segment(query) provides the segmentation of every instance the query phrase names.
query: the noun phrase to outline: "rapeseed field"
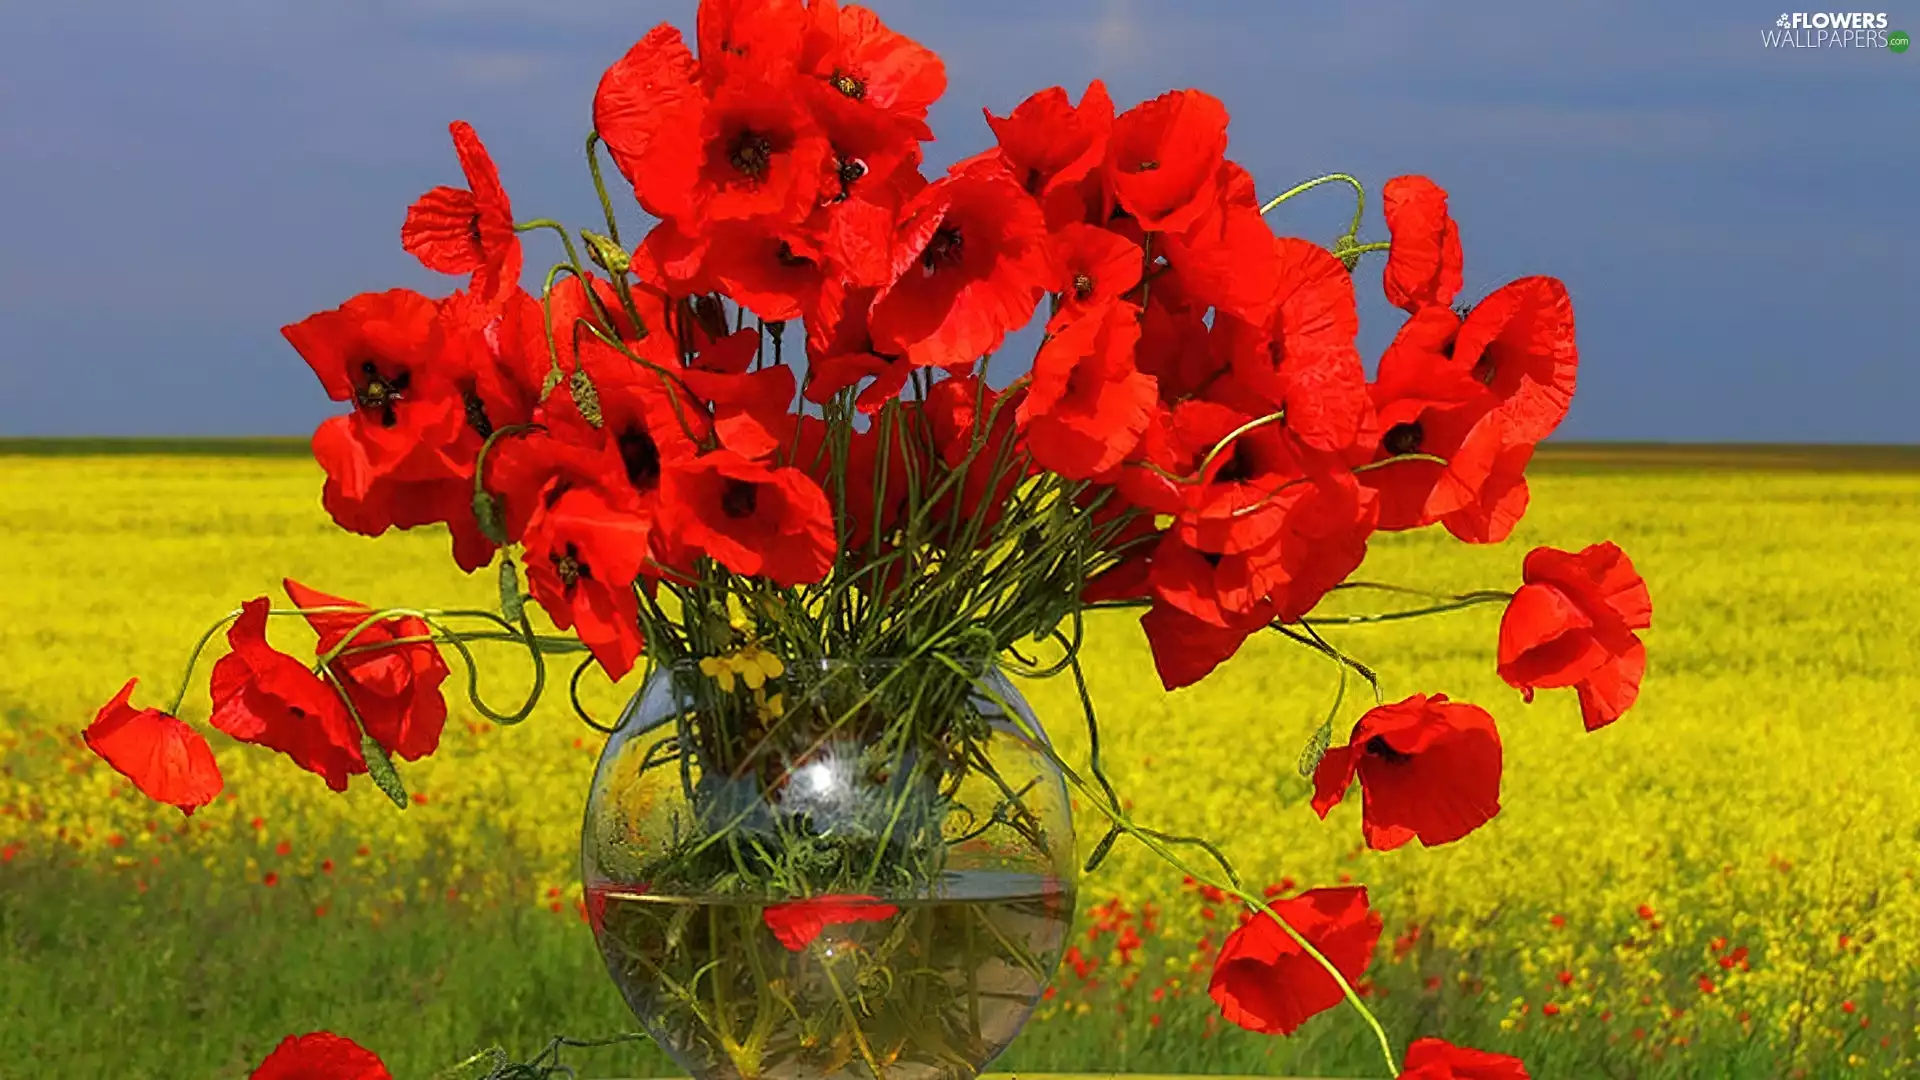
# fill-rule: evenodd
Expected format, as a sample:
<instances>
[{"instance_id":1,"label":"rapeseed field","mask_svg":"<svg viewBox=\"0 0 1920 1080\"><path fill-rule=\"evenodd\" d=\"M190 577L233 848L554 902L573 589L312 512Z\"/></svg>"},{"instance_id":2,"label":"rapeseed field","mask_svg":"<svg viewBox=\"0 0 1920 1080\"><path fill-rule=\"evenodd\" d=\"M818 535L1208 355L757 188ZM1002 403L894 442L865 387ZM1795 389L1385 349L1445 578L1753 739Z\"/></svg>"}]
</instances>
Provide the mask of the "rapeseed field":
<instances>
[{"instance_id":1,"label":"rapeseed field","mask_svg":"<svg viewBox=\"0 0 1920 1080\"><path fill-rule=\"evenodd\" d=\"M1545 692L1529 707L1493 673L1497 604L1419 621L1328 630L1333 641L1380 672L1389 701L1423 689L1484 705L1499 719L1507 760L1501 815L1458 845L1363 852L1356 798L1319 821L1295 761L1331 701L1338 673L1325 659L1280 639L1257 642L1200 687L1162 693L1136 626L1122 616L1094 623L1088 657L1108 771L1142 823L1219 838L1245 876L1280 889L1365 882L1388 927L1365 989L1398 1039L1430 1034L1525 1057L1537 1078L1920 1076L1920 536L1920 473L1606 467L1537 471L1530 514L1509 545L1472 549L1439 534L1377 536L1361 577L1446 591L1512 586L1527 548L1617 540L1649 581L1655 612L1642 700L1611 728L1584 733L1570 692ZM0 456L0 528L8 553L0 611L0 1076L238 1078L286 1033L327 1027L378 1051L401 1078L425 1077L491 1043L528 1058L553 1035L603 1036L632 1028L584 924L576 868L578 823L600 738L557 697L517 728L493 728L456 702L441 751L403 770L413 802L402 814L362 777L342 796L277 756L209 732L229 787L192 819L149 803L81 745L78 732L129 674L141 678L136 704L166 704L191 644L212 620L286 577L368 603L493 604L491 575L461 576L434 531L369 540L342 534L318 508L319 470L297 457ZM1083 886L1076 946L1038 1017L998 1068L1367 1075L1379 1069L1363 1026L1339 1009L1287 1040L1254 1036L1211 1020L1205 961L1237 917L1125 843ZM1087 741L1067 682L1024 688L1069 756L1084 759ZM648 1046L576 1053L581 1076L668 1076L672 1066ZM524 657L483 651L482 694L511 710L527 687ZM582 698L606 720L635 688L588 681ZM202 667L181 714L199 724L209 707ZM293 626L274 626L289 651L311 644ZM1349 693L1336 740L1366 704Z\"/></svg>"}]
</instances>

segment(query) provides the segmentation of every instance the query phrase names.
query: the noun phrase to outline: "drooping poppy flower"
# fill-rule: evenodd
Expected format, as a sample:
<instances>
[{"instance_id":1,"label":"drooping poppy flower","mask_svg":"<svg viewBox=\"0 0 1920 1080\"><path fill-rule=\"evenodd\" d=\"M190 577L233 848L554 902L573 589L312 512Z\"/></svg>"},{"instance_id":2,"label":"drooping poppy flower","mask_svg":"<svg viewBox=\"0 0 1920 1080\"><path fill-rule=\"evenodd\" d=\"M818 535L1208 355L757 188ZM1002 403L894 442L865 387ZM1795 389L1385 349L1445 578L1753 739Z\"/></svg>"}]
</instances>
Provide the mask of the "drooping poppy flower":
<instances>
[{"instance_id":1,"label":"drooping poppy flower","mask_svg":"<svg viewBox=\"0 0 1920 1080\"><path fill-rule=\"evenodd\" d=\"M223 779L205 737L185 722L157 708L133 709L128 702L138 680L130 679L107 705L101 708L83 734L86 745L151 799L174 806L190 817L194 810L213 801L223 787Z\"/></svg>"},{"instance_id":2,"label":"drooping poppy flower","mask_svg":"<svg viewBox=\"0 0 1920 1080\"><path fill-rule=\"evenodd\" d=\"M934 135L925 122L928 109L944 92L947 80L944 65L936 53L886 26L874 11L856 4L840 5L837 0L814 0L808 5L806 27L802 39L799 69L817 91L808 97L816 112L844 112L844 123L897 129L916 141L930 141Z\"/></svg>"},{"instance_id":3,"label":"drooping poppy flower","mask_svg":"<svg viewBox=\"0 0 1920 1080\"><path fill-rule=\"evenodd\" d=\"M510 203L491 157L469 124L458 120L449 127L468 188L435 187L410 206L401 230L402 246L429 269L445 274L471 274L470 290L482 305L493 306L518 287L522 264L522 253Z\"/></svg>"},{"instance_id":4,"label":"drooping poppy flower","mask_svg":"<svg viewBox=\"0 0 1920 1080\"><path fill-rule=\"evenodd\" d=\"M1577 381L1578 355L1572 306L1564 283L1552 277L1532 276L1506 284L1473 307L1462 322L1450 354L1453 361L1466 367L1474 378L1492 390L1511 440L1536 444L1550 435L1566 416Z\"/></svg>"},{"instance_id":5,"label":"drooping poppy flower","mask_svg":"<svg viewBox=\"0 0 1920 1080\"><path fill-rule=\"evenodd\" d=\"M1062 87L1054 87L1032 94L1003 119L986 110L986 119L996 136L1000 153L1017 183L1041 204L1048 229L1059 229L1070 223L1087 223L1091 216L1102 216L1099 168L1106 156L1108 139L1114 120L1114 105L1102 81L1093 80L1075 107Z\"/></svg>"},{"instance_id":6,"label":"drooping poppy flower","mask_svg":"<svg viewBox=\"0 0 1920 1080\"><path fill-rule=\"evenodd\" d=\"M331 663L366 733L388 751L412 762L436 750L448 711L440 688L449 673L445 660L431 640L389 645L402 639L431 639L433 630L418 617L407 616L383 620L358 632L348 650L371 647L369 651L345 651ZM349 637L373 612L363 604L319 592L287 578L282 584L297 608L343 608L339 611L308 611L305 617L318 635L316 655L327 653Z\"/></svg>"},{"instance_id":7,"label":"drooping poppy flower","mask_svg":"<svg viewBox=\"0 0 1920 1080\"><path fill-rule=\"evenodd\" d=\"M1029 321L1041 296L1053 288L1057 277L1038 204L1009 178L963 172L929 185L902 209L902 221L893 239L892 280L875 301L869 323L874 343L886 354L904 355L916 366L950 366L971 362L997 348L1006 335Z\"/></svg>"},{"instance_id":8,"label":"drooping poppy flower","mask_svg":"<svg viewBox=\"0 0 1920 1080\"><path fill-rule=\"evenodd\" d=\"M1646 663L1645 647L1634 631L1650 627L1651 603L1646 584L1624 552L1612 542L1601 542L1574 553L1543 546L1530 551L1523 562L1523 587L1516 592L1502 616L1498 657L1500 676L1531 702L1535 688L1574 688L1579 698L1584 726L1591 732L1617 719L1637 698Z\"/></svg>"},{"instance_id":9,"label":"drooping poppy flower","mask_svg":"<svg viewBox=\"0 0 1920 1080\"><path fill-rule=\"evenodd\" d=\"M899 909L868 894L818 897L770 905L763 911L763 921L783 946L792 951L801 951L813 942L826 928L862 922L882 922L894 917Z\"/></svg>"},{"instance_id":10,"label":"drooping poppy flower","mask_svg":"<svg viewBox=\"0 0 1920 1080\"><path fill-rule=\"evenodd\" d=\"M752 372L724 373L690 369L680 375L684 383L703 398L711 410L713 427L724 447L750 459L764 459L791 442L796 415L788 409L796 396L793 368L783 364L767 366ZM759 331L749 329L741 332L750 346L758 342Z\"/></svg>"},{"instance_id":11,"label":"drooping poppy flower","mask_svg":"<svg viewBox=\"0 0 1920 1080\"><path fill-rule=\"evenodd\" d=\"M250 1080L392 1080L391 1074L377 1055L348 1039L328 1032L320 1031L297 1036L289 1035L250 1075Z\"/></svg>"},{"instance_id":12,"label":"drooping poppy flower","mask_svg":"<svg viewBox=\"0 0 1920 1080\"><path fill-rule=\"evenodd\" d=\"M807 317L807 348L809 368L805 394L808 400L822 405L847 388L872 380L856 397L856 408L865 413L877 412L901 393L913 369L906 357L878 352L873 342L867 316L877 290L868 288L844 289L831 282L821 296L820 306Z\"/></svg>"},{"instance_id":13,"label":"drooping poppy flower","mask_svg":"<svg viewBox=\"0 0 1920 1080\"><path fill-rule=\"evenodd\" d=\"M1171 691L1196 683L1233 656L1249 637L1271 623L1275 616L1270 605L1258 604L1250 614L1223 627L1201 619L1162 601L1155 601L1139 620L1146 634L1157 673L1165 689Z\"/></svg>"},{"instance_id":14,"label":"drooping poppy flower","mask_svg":"<svg viewBox=\"0 0 1920 1080\"><path fill-rule=\"evenodd\" d=\"M1227 146L1228 113L1222 102L1200 91L1191 89L1168 92L1116 116L1107 145L1106 177L1114 199L1147 232L1180 232L1193 225L1218 195L1219 171Z\"/></svg>"},{"instance_id":15,"label":"drooping poppy flower","mask_svg":"<svg viewBox=\"0 0 1920 1080\"><path fill-rule=\"evenodd\" d=\"M1323 818L1343 798L1357 774L1363 791L1363 834L1369 849L1393 850L1416 838L1427 848L1456 841L1498 814L1502 750L1494 718L1478 706L1449 700L1444 694L1416 694L1399 702L1370 709L1354 727L1347 745L1328 749L1315 771L1313 809Z\"/></svg>"},{"instance_id":16,"label":"drooping poppy flower","mask_svg":"<svg viewBox=\"0 0 1920 1080\"><path fill-rule=\"evenodd\" d=\"M211 673L212 725L236 739L282 752L302 768L322 776L333 791L345 791L349 776L368 771L361 747L361 737L338 694L302 662L271 647L264 636L270 603L265 596L244 603L243 612L227 632L232 651L217 662Z\"/></svg>"},{"instance_id":17,"label":"drooping poppy flower","mask_svg":"<svg viewBox=\"0 0 1920 1080\"><path fill-rule=\"evenodd\" d=\"M549 500L543 497L530 518L524 539L526 572L530 592L560 630L572 629L615 683L629 672L645 644L638 625L638 601L634 588L649 552L654 524L646 515L611 503L605 494L590 486L560 490Z\"/></svg>"},{"instance_id":18,"label":"drooping poppy flower","mask_svg":"<svg viewBox=\"0 0 1920 1080\"><path fill-rule=\"evenodd\" d=\"M1050 239L1065 288L1058 308L1049 320L1048 333L1056 333L1088 312L1103 308L1139 285L1143 272L1143 253L1140 247L1122 235L1100 227L1071 222L1054 231ZM1138 309L1133 310L1138 322Z\"/></svg>"},{"instance_id":19,"label":"drooping poppy flower","mask_svg":"<svg viewBox=\"0 0 1920 1080\"><path fill-rule=\"evenodd\" d=\"M837 546L832 506L819 485L800 468L767 466L727 450L711 452L666 471L661 494L663 524L672 542L694 553L707 555L741 575L762 575L785 587L821 581L832 565Z\"/></svg>"},{"instance_id":20,"label":"drooping poppy flower","mask_svg":"<svg viewBox=\"0 0 1920 1080\"><path fill-rule=\"evenodd\" d=\"M1383 274L1383 288L1389 302L1411 313L1430 306L1445 308L1451 305L1463 285L1463 259L1457 225L1448 212L1446 191L1424 176L1412 175L1390 178L1383 187L1383 213L1392 240Z\"/></svg>"},{"instance_id":21,"label":"drooping poppy flower","mask_svg":"<svg viewBox=\"0 0 1920 1080\"><path fill-rule=\"evenodd\" d=\"M1215 960L1208 991L1227 1020L1245 1029L1266 1034L1290 1034L1310 1018L1344 1000L1338 983L1272 918L1261 912L1227 938ZM1365 887L1314 888L1289 899L1269 901L1271 909L1325 956L1351 985L1364 974L1382 929L1381 918L1369 909Z\"/></svg>"},{"instance_id":22,"label":"drooping poppy flower","mask_svg":"<svg viewBox=\"0 0 1920 1080\"><path fill-rule=\"evenodd\" d=\"M1141 331L1136 306L1115 298L1059 328L1041 347L1035 357L1031 385L1016 414L1036 463L1069 480L1089 479L1118 465L1136 446L1158 403L1154 379L1134 367L1133 352Z\"/></svg>"},{"instance_id":23,"label":"drooping poppy flower","mask_svg":"<svg viewBox=\"0 0 1920 1080\"><path fill-rule=\"evenodd\" d=\"M1416 1039L1408 1048L1397 1080L1531 1080L1522 1060L1514 1057L1456 1046L1437 1038Z\"/></svg>"}]
</instances>

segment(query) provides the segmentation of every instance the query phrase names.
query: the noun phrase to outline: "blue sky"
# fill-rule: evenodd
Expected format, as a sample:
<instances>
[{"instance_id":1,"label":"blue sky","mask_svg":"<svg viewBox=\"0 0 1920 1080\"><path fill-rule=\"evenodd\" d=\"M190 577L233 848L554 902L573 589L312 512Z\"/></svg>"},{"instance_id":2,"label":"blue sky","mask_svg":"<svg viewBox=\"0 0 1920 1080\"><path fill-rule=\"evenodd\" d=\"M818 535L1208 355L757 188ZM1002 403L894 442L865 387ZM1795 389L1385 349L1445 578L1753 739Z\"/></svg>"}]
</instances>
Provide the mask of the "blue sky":
<instances>
[{"instance_id":1,"label":"blue sky","mask_svg":"<svg viewBox=\"0 0 1920 1080\"><path fill-rule=\"evenodd\" d=\"M1469 300L1516 276L1550 272L1569 282L1581 328L1582 382L1561 438L1911 443L1920 429L1920 355L1913 324L1920 293L1920 50L1762 48L1778 11L1750 3L1153 3L1148 0L875 0L881 17L944 55L951 85L934 114L936 167L988 145L982 105L1002 115L1031 91L1103 77L1122 106L1174 87L1198 86L1232 110L1231 151L1270 194L1323 171L1352 171L1377 188L1390 175L1423 171L1449 189L1466 249ZM489 142L519 213L591 225L599 218L580 152L599 73L657 21L692 27L693 0L193 0L65 0L6 8L0 54L0 434L306 434L334 408L277 328L361 291L403 286L443 293L454 284L413 264L396 239L406 205L430 185L461 182L445 125L464 118ZM1342 230L1351 207L1332 186L1289 203L1275 228L1325 242ZM1378 299L1378 257L1360 272L1366 352L1376 355L1398 320ZM1920 32L1918 8L1889 12L1891 26ZM1362 239L1385 238L1374 201Z\"/></svg>"}]
</instances>

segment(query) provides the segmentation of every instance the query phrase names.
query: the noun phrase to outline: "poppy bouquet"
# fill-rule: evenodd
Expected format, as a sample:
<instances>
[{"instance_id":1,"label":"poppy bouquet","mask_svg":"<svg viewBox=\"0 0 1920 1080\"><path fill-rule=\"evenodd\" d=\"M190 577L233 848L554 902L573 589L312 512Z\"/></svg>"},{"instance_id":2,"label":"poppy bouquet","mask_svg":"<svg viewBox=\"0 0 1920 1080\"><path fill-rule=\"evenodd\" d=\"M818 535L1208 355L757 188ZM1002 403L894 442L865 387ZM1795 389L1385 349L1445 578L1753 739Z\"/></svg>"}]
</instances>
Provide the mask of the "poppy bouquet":
<instances>
[{"instance_id":1,"label":"poppy bouquet","mask_svg":"<svg viewBox=\"0 0 1920 1080\"><path fill-rule=\"evenodd\" d=\"M1084 612L1134 608L1168 691L1200 681L1259 632L1286 636L1374 686L1376 706L1334 747L1331 712L1301 757L1322 816L1359 782L1369 847L1455 842L1497 813L1502 745L1490 714L1437 693L1385 704L1371 672L1324 639L1320 626L1399 619L1503 602L1497 670L1516 689L1574 688L1588 730L1615 720L1637 695L1651 606L1644 583L1616 545L1529 553L1518 590L1445 595L1352 579L1375 532L1439 527L1466 544L1503 541L1526 510L1528 460L1568 412L1578 361L1570 297L1556 278L1522 277L1464 306L1461 243L1442 188L1418 175L1385 182L1386 241L1360 242L1364 186L1344 173L1312 179L1265 201L1228 151L1228 110L1200 90L1177 90L1120 111L1097 80L1077 100L1053 87L988 120L996 144L930 178L923 169L928 109L946 86L941 60L861 7L826 0L701 0L693 45L669 24L654 28L599 80L585 149L605 231L517 218L493 162L469 125L451 126L465 187L437 186L410 205L400 234L405 251L466 286L439 299L403 289L363 294L283 329L342 412L313 435L327 513L351 533L443 527L462 570L498 573L498 609L375 608L286 581L291 608L254 598L206 633L194 659L224 625L230 650L212 666L210 725L236 740L278 750L338 791L362 773L405 808L396 764L434 752L446 717L447 649L472 671L474 642L524 649L536 674L524 706L497 710L468 688L472 708L500 723L524 720L544 693L550 657L618 681L634 670L698 672L705 722L682 751L778 788L808 754L783 740L798 674L838 662L895 661L861 723L945 779L979 763L959 701L986 667L1078 677ZM1230 1022L1280 1034L1355 994L1382 927L1362 888L1315 889L1282 901L1251 891L1210 845L1136 825L1098 767L1057 765L1108 825L1089 868L1124 834L1249 908L1214 969L1211 993ZM191 814L222 786L209 743L171 707L135 709L130 681L86 730L87 743L150 795ZM1355 192L1353 223L1330 245L1275 234L1264 215L1327 182ZM1364 257L1384 254L1384 295L1408 316L1370 378L1358 349L1354 278ZM1422 1040L1404 1062L1368 1013L1390 1070L1404 1076L1525 1076L1518 1063ZM794 889L806 896L854 896L874 887L873 844L816 857ZM684 888L747 888L785 862L682 863L655 868ZM523 235L548 230L565 253L535 294L522 289ZM1417 606L1362 615L1314 616L1341 589L1411 596ZM303 618L319 636L311 661L269 646L264 628L275 617ZM1045 330L1031 358L999 359L1005 340L1039 316ZM649 226L626 239L616 209L629 188ZM909 856L883 870L905 881L929 871Z\"/></svg>"}]
</instances>

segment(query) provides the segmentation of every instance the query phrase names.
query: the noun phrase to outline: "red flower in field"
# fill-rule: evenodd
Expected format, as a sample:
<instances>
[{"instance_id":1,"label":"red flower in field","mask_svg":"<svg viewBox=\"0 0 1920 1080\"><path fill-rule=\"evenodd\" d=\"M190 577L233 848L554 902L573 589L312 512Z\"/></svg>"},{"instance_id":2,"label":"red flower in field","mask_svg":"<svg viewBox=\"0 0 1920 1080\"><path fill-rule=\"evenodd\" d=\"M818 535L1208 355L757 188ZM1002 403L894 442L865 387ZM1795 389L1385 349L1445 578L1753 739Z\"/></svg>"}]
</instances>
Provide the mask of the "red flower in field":
<instances>
[{"instance_id":1,"label":"red flower in field","mask_svg":"<svg viewBox=\"0 0 1920 1080\"><path fill-rule=\"evenodd\" d=\"M916 366L950 366L969 363L998 347L1006 334L1028 322L1042 294L1053 287L1057 278L1039 205L1005 174L962 172L929 185L902 208L901 222L892 239L892 281L877 298L870 315L871 338L883 354L904 355Z\"/></svg>"},{"instance_id":2,"label":"red flower in field","mask_svg":"<svg viewBox=\"0 0 1920 1080\"><path fill-rule=\"evenodd\" d=\"M653 523L647 516L614 503L593 488L575 488L559 491L554 485L530 518L524 542L527 579L530 591L559 629L573 629L613 682L627 675L644 644L638 625L638 602L634 586L649 553Z\"/></svg>"},{"instance_id":3,"label":"red flower in field","mask_svg":"<svg viewBox=\"0 0 1920 1080\"><path fill-rule=\"evenodd\" d=\"M1523 563L1523 586L1505 608L1500 630L1498 673L1531 701L1535 688L1575 688L1585 726L1589 732L1614 721L1636 700L1645 666L1645 648L1634 631L1650 627L1651 603L1645 583L1623 551L1609 541L1572 553L1542 546L1530 552Z\"/></svg>"},{"instance_id":4,"label":"red flower in field","mask_svg":"<svg viewBox=\"0 0 1920 1080\"><path fill-rule=\"evenodd\" d=\"M1056 326L1035 357L1031 384L1015 418L1023 426L1036 463L1069 480L1089 479L1116 466L1133 451L1154 412L1158 394L1154 377L1138 372L1132 356L1140 335L1138 309L1125 301L1109 300L1102 307L1084 312L1071 323Z\"/></svg>"},{"instance_id":5,"label":"red flower in field","mask_svg":"<svg viewBox=\"0 0 1920 1080\"><path fill-rule=\"evenodd\" d=\"M1400 702L1371 709L1357 723L1346 746L1329 749L1316 769L1313 807L1322 818L1343 798L1357 774L1363 792L1363 832L1369 848L1390 851L1416 837L1427 847L1456 841L1491 819L1498 813L1502 750L1494 719L1479 706L1447 700L1446 696L1417 694Z\"/></svg>"},{"instance_id":6,"label":"red flower in field","mask_svg":"<svg viewBox=\"0 0 1920 1080\"><path fill-rule=\"evenodd\" d=\"M392 1080L390 1073L377 1056L348 1039L326 1032L314 1032L304 1035L287 1037L250 1075L250 1080Z\"/></svg>"},{"instance_id":7,"label":"red flower in field","mask_svg":"<svg viewBox=\"0 0 1920 1080\"><path fill-rule=\"evenodd\" d=\"M212 725L239 740L267 747L288 756L302 768L322 776L334 791L345 791L349 775L367 772L360 737L339 695L302 662L271 647L264 636L270 603L265 596L247 602L227 634L232 651L216 663L211 674Z\"/></svg>"},{"instance_id":8,"label":"red flower in field","mask_svg":"<svg viewBox=\"0 0 1920 1080\"><path fill-rule=\"evenodd\" d=\"M1465 367L1475 380L1489 387L1500 403L1496 409L1512 441L1536 443L1551 434L1566 415L1577 381L1578 356L1572 305L1564 284L1556 278L1536 276L1516 280L1493 292L1468 312L1448 353L1452 361Z\"/></svg>"},{"instance_id":9,"label":"red flower in field","mask_svg":"<svg viewBox=\"0 0 1920 1080\"><path fill-rule=\"evenodd\" d=\"M1165 93L1115 117L1107 148L1107 176L1114 200L1148 232L1179 232L1196 222L1217 196L1218 173L1227 145L1228 113L1222 102L1200 91L1190 89Z\"/></svg>"},{"instance_id":10,"label":"red flower in field","mask_svg":"<svg viewBox=\"0 0 1920 1080\"><path fill-rule=\"evenodd\" d=\"M150 798L176 807L189 816L198 808L212 802L222 789L223 779L204 736L183 721L157 708L135 709L128 704L137 681L130 679L107 705L103 706L83 734L85 744Z\"/></svg>"},{"instance_id":11,"label":"red flower in field","mask_svg":"<svg viewBox=\"0 0 1920 1080\"><path fill-rule=\"evenodd\" d=\"M444 659L430 640L398 645L387 644L402 639L430 639L433 631L417 616L386 619L358 632L348 649L372 646L371 652L346 651L330 663L367 734L388 751L412 762L436 750L448 711L440 688L449 671ZM305 617L319 636L315 654L324 654L346 640L373 610L353 601L331 596L286 579L283 585L296 606L307 609L333 607L348 609L334 612L309 611Z\"/></svg>"},{"instance_id":12,"label":"red flower in field","mask_svg":"<svg viewBox=\"0 0 1920 1080\"><path fill-rule=\"evenodd\" d=\"M738 574L763 575L784 586L817 582L830 570L837 547L832 506L819 485L798 468L768 466L721 449L669 470L663 476L661 495L662 521L672 542L692 553L709 555Z\"/></svg>"},{"instance_id":13,"label":"red flower in field","mask_svg":"<svg viewBox=\"0 0 1920 1080\"><path fill-rule=\"evenodd\" d=\"M1411 175L1392 178L1383 187L1383 212L1392 240L1383 274L1384 291L1389 302L1411 313L1428 306L1448 307L1463 286L1463 259L1457 225L1448 212L1446 192L1425 176Z\"/></svg>"},{"instance_id":14,"label":"red flower in field","mask_svg":"<svg viewBox=\"0 0 1920 1080\"><path fill-rule=\"evenodd\" d=\"M1216 315L1215 330L1220 346L1231 358L1235 374L1270 404L1286 410L1286 428L1308 446L1322 451L1341 450L1355 443L1371 418L1365 371L1354 343L1359 322L1350 275L1339 260L1314 243L1292 238L1276 238L1272 241L1279 265L1279 283L1270 318L1260 325Z\"/></svg>"},{"instance_id":15,"label":"red flower in field","mask_svg":"<svg viewBox=\"0 0 1920 1080\"><path fill-rule=\"evenodd\" d=\"M1227 1021L1252 1031L1267 1034L1290 1034L1309 1018L1337 1004L1344 997L1337 983L1274 919L1263 914L1229 935L1214 963L1209 991ZM1383 927L1379 916L1369 910L1366 889L1357 887L1312 889L1295 898L1270 903L1271 909L1327 958L1349 983L1357 981L1366 969Z\"/></svg>"},{"instance_id":16,"label":"red flower in field","mask_svg":"<svg viewBox=\"0 0 1920 1080\"><path fill-rule=\"evenodd\" d=\"M1455 1046L1437 1038L1422 1038L1409 1045L1398 1080L1530 1080L1522 1060L1513 1057Z\"/></svg>"},{"instance_id":17,"label":"red flower in field","mask_svg":"<svg viewBox=\"0 0 1920 1080\"><path fill-rule=\"evenodd\" d=\"M1016 181L1042 205L1048 228L1057 229L1100 213L1099 177L1096 171L1104 160L1114 119L1114 105L1103 83L1095 79L1075 107L1062 87L1053 87L1031 95L1003 119L986 112L986 118L998 141L1000 154Z\"/></svg>"},{"instance_id":18,"label":"red flower in field","mask_svg":"<svg viewBox=\"0 0 1920 1080\"><path fill-rule=\"evenodd\" d=\"M792 951L799 951L811 944L826 927L863 922L879 922L892 918L897 912L897 907L866 895L818 897L768 906L763 913L763 921L785 947Z\"/></svg>"},{"instance_id":19,"label":"red flower in field","mask_svg":"<svg viewBox=\"0 0 1920 1080\"><path fill-rule=\"evenodd\" d=\"M471 274L471 291L482 304L492 305L517 288L522 266L522 253L510 203L491 158L469 123L457 120L449 128L469 188L435 187L410 206L401 230L402 246L429 269L445 274Z\"/></svg>"}]
</instances>

